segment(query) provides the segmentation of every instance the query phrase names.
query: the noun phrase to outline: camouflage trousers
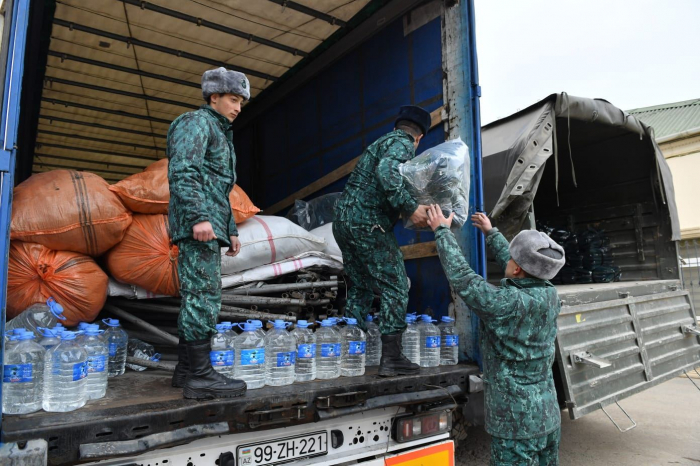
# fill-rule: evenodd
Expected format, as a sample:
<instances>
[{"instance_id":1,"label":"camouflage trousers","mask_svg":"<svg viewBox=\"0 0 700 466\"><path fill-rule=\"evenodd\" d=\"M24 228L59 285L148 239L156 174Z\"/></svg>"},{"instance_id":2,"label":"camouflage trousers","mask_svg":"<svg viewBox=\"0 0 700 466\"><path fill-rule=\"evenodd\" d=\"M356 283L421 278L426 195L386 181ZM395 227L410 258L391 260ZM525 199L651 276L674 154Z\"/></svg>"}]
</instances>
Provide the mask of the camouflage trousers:
<instances>
[{"instance_id":1,"label":"camouflage trousers","mask_svg":"<svg viewBox=\"0 0 700 466\"><path fill-rule=\"evenodd\" d=\"M408 302L408 283L402 254L392 231L383 231L379 228L375 228L342 222L333 222L334 236L342 252L345 271L351 282L345 311L347 315L357 318L361 328L365 328L364 319L371 309L376 289L380 295L380 321L379 326L381 333L385 335L403 332L406 327L405 319Z\"/></svg>"},{"instance_id":2,"label":"camouflage trousers","mask_svg":"<svg viewBox=\"0 0 700 466\"><path fill-rule=\"evenodd\" d=\"M547 435L530 439L507 439L492 437L490 466L559 466L559 460L558 456L561 433L561 428L557 428L555 431Z\"/></svg>"},{"instance_id":3,"label":"camouflage trousers","mask_svg":"<svg viewBox=\"0 0 700 466\"><path fill-rule=\"evenodd\" d=\"M195 341L207 339L216 333L216 326L221 304L221 261L220 244L216 241L203 242L192 239L185 239L178 243L179 252L178 257L178 271L180 284L181 306L178 321L178 328L179 336L187 341Z\"/></svg>"}]
</instances>

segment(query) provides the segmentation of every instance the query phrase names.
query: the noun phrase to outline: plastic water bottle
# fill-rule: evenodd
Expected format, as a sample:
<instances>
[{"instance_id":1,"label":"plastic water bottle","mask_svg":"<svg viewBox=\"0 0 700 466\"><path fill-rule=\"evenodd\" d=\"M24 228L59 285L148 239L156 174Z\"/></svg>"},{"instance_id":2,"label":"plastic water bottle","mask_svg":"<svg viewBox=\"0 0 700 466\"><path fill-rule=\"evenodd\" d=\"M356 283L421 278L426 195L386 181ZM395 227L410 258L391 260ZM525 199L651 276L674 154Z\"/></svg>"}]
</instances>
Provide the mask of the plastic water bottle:
<instances>
[{"instance_id":1,"label":"plastic water bottle","mask_svg":"<svg viewBox=\"0 0 700 466\"><path fill-rule=\"evenodd\" d=\"M88 400L93 399L99 399L105 397L108 381L108 361L109 357L107 345L102 335L105 332L99 328L99 324L85 326L85 332L80 343L87 354L87 375L86 396Z\"/></svg>"},{"instance_id":2,"label":"plastic water bottle","mask_svg":"<svg viewBox=\"0 0 700 466\"><path fill-rule=\"evenodd\" d=\"M24 328L35 333L36 337L41 337L38 327L50 328L56 325L59 320L65 320L62 306L56 302L53 298L48 298L45 304L41 303L33 305L26 309L20 314L6 323L6 330L12 330L18 328Z\"/></svg>"},{"instance_id":3,"label":"plastic water bottle","mask_svg":"<svg viewBox=\"0 0 700 466\"><path fill-rule=\"evenodd\" d=\"M64 331L61 337L61 343L46 353L44 397L43 398L43 409L48 412L63 412L72 411L85 405L87 399L86 394L88 372L87 357L86 351L75 342L76 336L75 332Z\"/></svg>"},{"instance_id":4,"label":"plastic water bottle","mask_svg":"<svg viewBox=\"0 0 700 466\"><path fill-rule=\"evenodd\" d=\"M251 323L247 322L241 325L243 332L234 339L234 348L237 360L234 365L234 370L235 378L245 381L248 389L255 389L265 386L265 370L266 350L264 344L264 338L260 338L255 325Z\"/></svg>"},{"instance_id":5,"label":"plastic water bottle","mask_svg":"<svg viewBox=\"0 0 700 466\"><path fill-rule=\"evenodd\" d=\"M447 316L443 316L438 327L440 330L441 340L440 361L440 365L456 365L458 362L458 355L459 337L456 329L454 325L455 319Z\"/></svg>"},{"instance_id":6,"label":"plastic water bottle","mask_svg":"<svg viewBox=\"0 0 700 466\"><path fill-rule=\"evenodd\" d=\"M234 367L235 355L233 343L227 333L229 329L225 323L216 324L217 333L211 337L211 342L210 361L214 370L229 378L234 378Z\"/></svg>"},{"instance_id":7,"label":"plastic water bottle","mask_svg":"<svg viewBox=\"0 0 700 466\"><path fill-rule=\"evenodd\" d=\"M435 367L439 366L441 345L440 329L432 323L434 321L431 316L426 315L422 315L418 327L420 334L420 367Z\"/></svg>"},{"instance_id":8,"label":"plastic water bottle","mask_svg":"<svg viewBox=\"0 0 700 466\"><path fill-rule=\"evenodd\" d=\"M420 334L419 330L416 324L416 315L407 315L406 318L407 327L402 337L403 355L412 362L418 364L420 364L421 353Z\"/></svg>"},{"instance_id":9,"label":"plastic water bottle","mask_svg":"<svg viewBox=\"0 0 700 466\"><path fill-rule=\"evenodd\" d=\"M259 337L264 339L266 334L262 321L258 320L248 320L247 322L252 324L254 326L256 333Z\"/></svg>"},{"instance_id":10,"label":"plastic water bottle","mask_svg":"<svg viewBox=\"0 0 700 466\"><path fill-rule=\"evenodd\" d=\"M128 335L120 326L118 319L102 319L107 328L103 336L107 344L109 356L108 369L108 376L113 377L121 375L125 372L125 366L127 354Z\"/></svg>"},{"instance_id":11,"label":"plastic water bottle","mask_svg":"<svg viewBox=\"0 0 700 466\"><path fill-rule=\"evenodd\" d=\"M59 333L62 333L63 330L59 331L42 327L38 329L40 333L42 338L38 343L47 351L54 347L60 343Z\"/></svg>"},{"instance_id":12,"label":"plastic water bottle","mask_svg":"<svg viewBox=\"0 0 700 466\"><path fill-rule=\"evenodd\" d=\"M136 338L129 338L127 346L127 357L132 357L145 360L157 362L160 361L161 354L156 352L154 346ZM135 364L126 363L126 367L132 370L141 372L146 370L146 367Z\"/></svg>"},{"instance_id":13,"label":"plastic water bottle","mask_svg":"<svg viewBox=\"0 0 700 466\"><path fill-rule=\"evenodd\" d=\"M265 345L267 357L266 364L266 385L275 386L280 386L292 384L295 380L296 346L296 338L286 329L292 323L281 320L274 320L274 327L267 332L265 340Z\"/></svg>"},{"instance_id":14,"label":"plastic water bottle","mask_svg":"<svg viewBox=\"0 0 700 466\"><path fill-rule=\"evenodd\" d=\"M231 322L226 321L226 322L219 323L225 326L225 330L224 334L229 340L231 344L231 348L233 348L233 343L235 339L237 336L237 334L233 329L234 324ZM235 362L235 357L234 360Z\"/></svg>"},{"instance_id":15,"label":"plastic water bottle","mask_svg":"<svg viewBox=\"0 0 700 466\"><path fill-rule=\"evenodd\" d=\"M296 347L297 351L295 369L295 382L304 382L316 379L316 336L313 331L309 328L311 324L305 320L300 320L296 322L296 328L290 333L296 338Z\"/></svg>"},{"instance_id":16,"label":"plastic water bottle","mask_svg":"<svg viewBox=\"0 0 700 466\"><path fill-rule=\"evenodd\" d=\"M377 324L372 316L368 314L366 317L366 324L367 328L366 337L366 366L378 366L380 363L382 351L381 333Z\"/></svg>"},{"instance_id":17,"label":"plastic water bottle","mask_svg":"<svg viewBox=\"0 0 700 466\"><path fill-rule=\"evenodd\" d=\"M333 379L340 376L341 360L342 346L340 332L334 327L336 321L332 319L326 319L321 322L321 326L316 333L317 348L316 359L316 379Z\"/></svg>"},{"instance_id":18,"label":"plastic water bottle","mask_svg":"<svg viewBox=\"0 0 700 466\"><path fill-rule=\"evenodd\" d=\"M13 344L5 350L3 373L3 389L2 410L4 414L25 414L35 412L42 408L45 352L43 347L33 341L35 337L32 332L26 331L9 336Z\"/></svg>"},{"instance_id":19,"label":"plastic water bottle","mask_svg":"<svg viewBox=\"0 0 700 466\"><path fill-rule=\"evenodd\" d=\"M357 319L351 318L345 318L346 326L340 330L342 341L341 375L350 377L363 375L365 371L366 347L366 334L357 325Z\"/></svg>"}]
</instances>

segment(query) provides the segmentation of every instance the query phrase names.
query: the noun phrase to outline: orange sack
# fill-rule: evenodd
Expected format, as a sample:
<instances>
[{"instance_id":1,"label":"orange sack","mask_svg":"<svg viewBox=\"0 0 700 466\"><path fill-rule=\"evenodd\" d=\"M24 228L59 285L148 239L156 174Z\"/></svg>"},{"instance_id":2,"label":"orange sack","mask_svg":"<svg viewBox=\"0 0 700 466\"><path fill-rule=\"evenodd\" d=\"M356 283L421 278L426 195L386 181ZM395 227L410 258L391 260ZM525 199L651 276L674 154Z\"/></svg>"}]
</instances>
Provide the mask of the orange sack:
<instances>
[{"instance_id":1,"label":"orange sack","mask_svg":"<svg viewBox=\"0 0 700 466\"><path fill-rule=\"evenodd\" d=\"M10 247L7 298L7 320L11 319L33 304L45 302L51 296L64 307L64 316L68 319L61 322L67 326L73 326L81 322L92 322L100 312L107 298L108 286L108 277L95 262L92 258L82 254L72 252L54 251L39 244L12 241Z\"/></svg>"},{"instance_id":2,"label":"orange sack","mask_svg":"<svg viewBox=\"0 0 700 466\"><path fill-rule=\"evenodd\" d=\"M230 202L234 216L235 223L239 224L252 217L261 211L258 207L255 206L245 192L238 185L234 185L229 197Z\"/></svg>"},{"instance_id":3,"label":"orange sack","mask_svg":"<svg viewBox=\"0 0 700 466\"><path fill-rule=\"evenodd\" d=\"M104 258L106 266L111 275L117 280L124 283L139 286L153 293L174 296L179 295L179 284L177 268L178 247L170 244L168 229L168 215L152 215L136 214L122 242L109 251Z\"/></svg>"},{"instance_id":4,"label":"orange sack","mask_svg":"<svg viewBox=\"0 0 700 466\"><path fill-rule=\"evenodd\" d=\"M12 210L11 239L37 243L57 251L70 251L86 254L96 258L121 241L131 221L131 215L116 195L108 189L108 183L96 174L67 170L54 170L49 172L35 174L14 189Z\"/></svg>"},{"instance_id":5,"label":"orange sack","mask_svg":"<svg viewBox=\"0 0 700 466\"><path fill-rule=\"evenodd\" d=\"M126 207L135 213L154 214L167 214L170 195L168 181L168 159L163 159L150 165L142 172L130 176L108 188L119 196ZM234 185L229 197L235 221L238 225L261 211L255 206L247 195L238 185Z\"/></svg>"},{"instance_id":6,"label":"orange sack","mask_svg":"<svg viewBox=\"0 0 700 466\"><path fill-rule=\"evenodd\" d=\"M148 214L167 214L170 195L168 181L168 159L163 159L150 165L142 172L130 176L109 187L109 189L118 195L126 207L133 212Z\"/></svg>"}]
</instances>

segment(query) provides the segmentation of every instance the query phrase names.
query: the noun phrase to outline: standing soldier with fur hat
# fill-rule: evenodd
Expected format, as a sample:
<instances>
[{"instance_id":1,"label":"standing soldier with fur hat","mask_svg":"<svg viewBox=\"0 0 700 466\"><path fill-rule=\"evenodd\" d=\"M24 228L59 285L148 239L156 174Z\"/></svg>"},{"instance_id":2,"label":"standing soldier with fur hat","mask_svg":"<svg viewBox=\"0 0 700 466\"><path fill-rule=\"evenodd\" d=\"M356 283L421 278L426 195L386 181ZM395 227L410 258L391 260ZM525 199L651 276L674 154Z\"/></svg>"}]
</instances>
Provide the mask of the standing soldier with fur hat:
<instances>
[{"instance_id":1,"label":"standing soldier with fur hat","mask_svg":"<svg viewBox=\"0 0 700 466\"><path fill-rule=\"evenodd\" d=\"M562 306L555 287L547 280L552 279L565 263L564 249L545 234L534 230L521 231L509 244L484 214L478 213L472 216L473 224L486 235L486 243L505 273L500 287L492 286L470 268L450 228L453 214L447 220L438 206L431 206L428 211L430 227L435 231L437 247L441 263L452 287L469 307L480 317L480 346L482 354L485 391L486 431L492 436L491 465L558 465L561 417L551 370L555 356L556 320Z\"/></svg>"},{"instance_id":2,"label":"standing soldier with fur hat","mask_svg":"<svg viewBox=\"0 0 700 466\"><path fill-rule=\"evenodd\" d=\"M366 148L348 181L336 207L336 218L333 224L333 233L342 252L345 270L351 282L345 312L356 319L365 331L364 322L374 300L374 290L378 290L380 297L380 330L382 334L382 353L379 376L409 375L419 372L419 366L410 362L402 353L401 338L406 326L405 319L408 301L408 282L402 255L393 232L394 225L402 213L418 226L425 226L427 221L427 206L420 205L407 191L398 166L412 159L420 141L430 128L431 118L428 112L417 106L405 106L400 109L393 131L383 136Z\"/></svg>"},{"instance_id":3,"label":"standing soldier with fur hat","mask_svg":"<svg viewBox=\"0 0 700 466\"><path fill-rule=\"evenodd\" d=\"M207 103L197 110L180 115L171 125L167 134L168 176L170 193L169 218L171 240L179 247L178 270L180 284L181 304L178 326L180 341L178 345L178 362L172 382L173 387L182 387L185 398L202 399L238 397L246 392L246 385L244 381L230 379L213 370L210 360L210 338L216 331L216 325L221 303L221 247L227 247L229 256L237 255L241 247L228 196L236 181L236 158L233 145L231 124L241 111L241 104L250 98L250 86L245 74L221 68L204 72L202 79L203 96Z\"/></svg>"}]
</instances>

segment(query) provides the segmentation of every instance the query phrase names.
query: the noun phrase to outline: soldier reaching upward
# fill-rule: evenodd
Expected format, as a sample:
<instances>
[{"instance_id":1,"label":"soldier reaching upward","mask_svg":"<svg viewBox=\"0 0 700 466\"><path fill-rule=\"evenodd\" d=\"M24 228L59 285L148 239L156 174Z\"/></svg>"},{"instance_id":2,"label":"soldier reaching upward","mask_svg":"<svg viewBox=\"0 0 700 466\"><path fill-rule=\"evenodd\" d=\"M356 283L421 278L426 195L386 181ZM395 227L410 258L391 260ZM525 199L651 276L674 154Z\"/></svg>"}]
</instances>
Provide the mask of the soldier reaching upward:
<instances>
[{"instance_id":1,"label":"soldier reaching upward","mask_svg":"<svg viewBox=\"0 0 700 466\"><path fill-rule=\"evenodd\" d=\"M440 260L451 286L471 309L480 317L480 345L482 353L485 390L486 431L492 436L491 465L528 465L551 466L558 465L558 453L560 437L560 413L551 370L555 355L556 320L562 305L555 288L548 280L552 279L565 263L564 250L545 234L532 230L521 231L509 244L484 214L478 213L471 217L473 224L486 235L486 243L506 274L499 287L492 286L471 269L450 229L453 213L446 219L438 206L431 206L428 211L430 227L436 232L436 241Z\"/></svg>"},{"instance_id":2,"label":"soldier reaching upward","mask_svg":"<svg viewBox=\"0 0 700 466\"><path fill-rule=\"evenodd\" d=\"M419 366L411 362L402 355L401 338L406 326L405 320L408 301L408 282L402 255L392 228L402 213L418 226L425 226L427 221L426 206L420 205L406 189L398 165L412 159L420 141L430 128L430 114L420 107L403 106L396 120L394 131L383 136L366 148L348 181L336 207L336 217L333 226L333 232L343 255L345 270L351 282L345 312L358 320L358 325L365 329L365 318L369 312L373 301L375 288L380 294L380 330L382 334L382 353L379 376L409 375L419 372Z\"/></svg>"},{"instance_id":3,"label":"soldier reaching upward","mask_svg":"<svg viewBox=\"0 0 700 466\"><path fill-rule=\"evenodd\" d=\"M233 397L245 394L246 382L227 378L213 369L210 360L210 337L216 333L216 324L221 305L221 247L228 247L227 255L236 256L241 247L229 200L229 195L236 181L235 165L236 159L233 145L231 124L240 112L242 101L250 99L249 82L245 75L222 67L204 72L202 79L203 96L207 103L195 111L182 114L170 126L167 137L167 154L169 159L168 178L171 196L169 206L170 239L179 247L178 263L181 303L178 325L180 339L178 347L178 362L172 382L173 387L182 387L185 398L204 399Z\"/></svg>"}]
</instances>

